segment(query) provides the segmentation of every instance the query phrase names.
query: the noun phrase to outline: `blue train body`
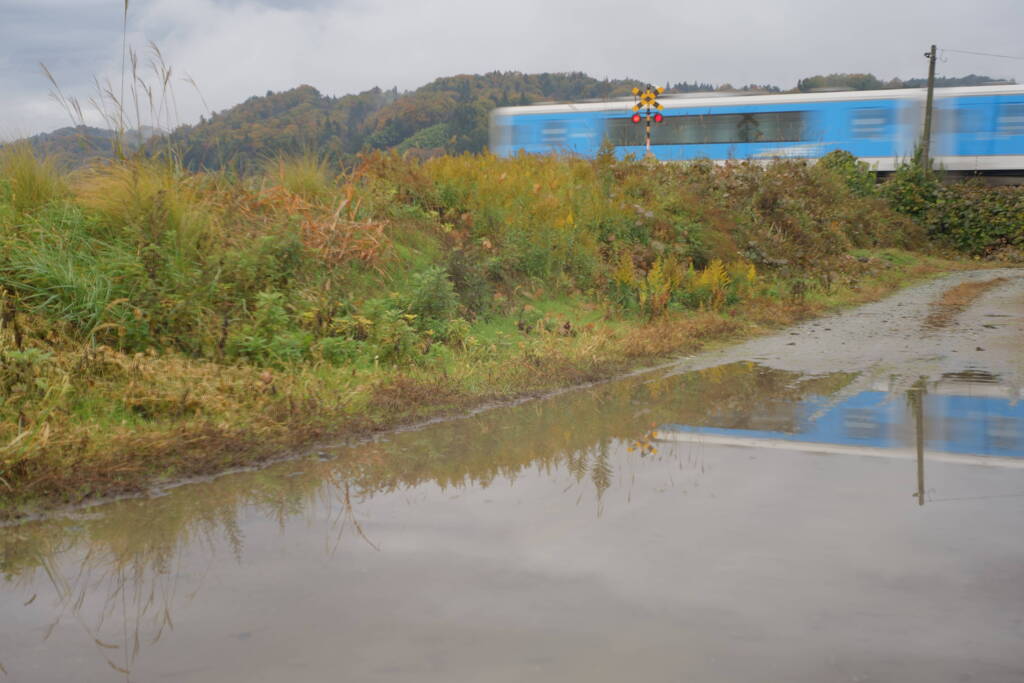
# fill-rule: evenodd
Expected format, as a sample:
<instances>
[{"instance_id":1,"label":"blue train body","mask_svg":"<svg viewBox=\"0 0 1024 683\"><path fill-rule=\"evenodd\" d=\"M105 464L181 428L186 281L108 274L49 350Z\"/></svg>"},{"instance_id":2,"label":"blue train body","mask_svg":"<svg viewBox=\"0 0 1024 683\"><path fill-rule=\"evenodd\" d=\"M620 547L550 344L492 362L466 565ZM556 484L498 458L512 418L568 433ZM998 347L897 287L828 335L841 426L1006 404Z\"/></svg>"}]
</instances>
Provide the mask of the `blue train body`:
<instances>
[{"instance_id":1,"label":"blue train body","mask_svg":"<svg viewBox=\"0 0 1024 683\"><path fill-rule=\"evenodd\" d=\"M837 402L826 396L810 397L798 406L796 423L788 430L684 425L662 425L657 430L662 437L671 440L674 434L697 434L732 438L734 442L769 440L809 444L833 444L841 446L893 449L912 449L915 445L914 417L907 401L886 391L866 391ZM973 390L967 389L965 393L930 393L925 395L922 407L924 422L924 447L928 453L937 453L1024 458L1024 403L1019 392L1011 389L999 390L1000 395L974 395L974 391L988 390L991 385L977 385Z\"/></svg>"},{"instance_id":2,"label":"blue train body","mask_svg":"<svg viewBox=\"0 0 1024 683\"><path fill-rule=\"evenodd\" d=\"M891 171L911 156L921 135L924 104L923 90L888 90L882 91L718 97L663 97L665 121L652 126L652 152L661 161L800 158L816 159L834 150L843 149L870 163L878 171ZM937 164L951 170L1000 171L1024 169L1024 88L1017 85L938 89L932 151ZM613 143L617 156L644 155L644 126L630 122L631 100L499 108L491 116L491 151L504 157L519 153L565 153L594 158L605 139Z\"/></svg>"}]
</instances>

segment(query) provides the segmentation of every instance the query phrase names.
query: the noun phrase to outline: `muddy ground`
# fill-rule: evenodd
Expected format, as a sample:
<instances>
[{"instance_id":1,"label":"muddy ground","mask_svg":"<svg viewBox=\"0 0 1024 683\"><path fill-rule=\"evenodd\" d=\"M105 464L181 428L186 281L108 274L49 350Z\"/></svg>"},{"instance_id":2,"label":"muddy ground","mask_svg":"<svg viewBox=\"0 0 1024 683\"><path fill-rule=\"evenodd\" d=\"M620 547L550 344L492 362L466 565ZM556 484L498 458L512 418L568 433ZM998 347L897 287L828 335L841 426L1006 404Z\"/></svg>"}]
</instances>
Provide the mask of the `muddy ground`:
<instances>
[{"instance_id":1,"label":"muddy ground","mask_svg":"<svg viewBox=\"0 0 1024 683\"><path fill-rule=\"evenodd\" d=\"M775 335L759 338L713 353L704 354L680 364L680 370L690 370L738 360L753 360L773 367L811 373L849 370L868 373L862 381L892 372L907 376L939 374L983 367L1000 374L1017 386L1022 386L1024 378L1024 269L997 269L952 274L906 289L883 300L795 326ZM949 323L938 327L928 324L927 319L944 291L963 282L983 282L999 278L1007 280L984 294L966 310L953 316Z\"/></svg>"}]
</instances>

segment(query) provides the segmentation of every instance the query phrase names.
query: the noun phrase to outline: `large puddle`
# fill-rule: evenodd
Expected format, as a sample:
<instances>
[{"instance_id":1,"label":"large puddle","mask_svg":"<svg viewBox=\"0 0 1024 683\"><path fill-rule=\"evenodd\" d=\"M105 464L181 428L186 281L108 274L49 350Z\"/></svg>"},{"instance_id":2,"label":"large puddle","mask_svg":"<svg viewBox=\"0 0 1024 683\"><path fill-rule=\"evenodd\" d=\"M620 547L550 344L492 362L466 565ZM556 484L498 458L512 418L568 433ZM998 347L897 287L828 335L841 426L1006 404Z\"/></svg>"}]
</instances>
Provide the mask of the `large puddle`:
<instances>
[{"instance_id":1,"label":"large puddle","mask_svg":"<svg viewBox=\"0 0 1024 683\"><path fill-rule=\"evenodd\" d=\"M1 529L0 661L10 681L524 681L871 681L1024 681L1024 542L1024 403L1019 389L978 368L944 376L867 379L852 373L807 376L744 362L697 371L648 374L398 434L256 471L177 488L156 499L119 501L79 515Z\"/></svg>"}]
</instances>

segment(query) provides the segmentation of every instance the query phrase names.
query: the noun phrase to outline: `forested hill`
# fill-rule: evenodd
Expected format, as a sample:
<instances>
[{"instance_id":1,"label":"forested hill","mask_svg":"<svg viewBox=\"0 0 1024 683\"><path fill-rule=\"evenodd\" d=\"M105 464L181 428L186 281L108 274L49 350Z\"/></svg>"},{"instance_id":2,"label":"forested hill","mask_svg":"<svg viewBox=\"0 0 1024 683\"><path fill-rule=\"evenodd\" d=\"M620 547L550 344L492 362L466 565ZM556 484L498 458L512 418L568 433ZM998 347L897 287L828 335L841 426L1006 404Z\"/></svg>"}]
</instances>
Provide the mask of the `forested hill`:
<instances>
[{"instance_id":1,"label":"forested hill","mask_svg":"<svg viewBox=\"0 0 1024 683\"><path fill-rule=\"evenodd\" d=\"M817 75L799 80L795 90L799 92L810 92L828 90L874 90L904 88L923 88L927 86L927 78L914 78L905 80L896 78L884 82L871 73L835 73L828 75ZM1003 82L988 76L970 74L962 77L935 77L935 87L973 86Z\"/></svg>"},{"instance_id":2,"label":"forested hill","mask_svg":"<svg viewBox=\"0 0 1024 683\"><path fill-rule=\"evenodd\" d=\"M81 166L95 159L106 159L114 156L116 137L115 132L111 130L83 125L66 127L31 137L27 140L39 157L58 157L63 165L72 168ZM127 131L123 138L122 145L124 150L130 152L135 150L146 140L163 132L144 126L141 131Z\"/></svg>"},{"instance_id":3,"label":"forested hill","mask_svg":"<svg viewBox=\"0 0 1024 683\"><path fill-rule=\"evenodd\" d=\"M312 150L329 159L347 159L363 149L419 149L426 153L455 153L481 151L487 144L489 111L498 106L526 104L544 100L575 100L626 96L639 81L627 80L599 80L580 73L553 73L531 74L493 72L485 75L463 75L440 78L410 93L375 88L356 95L329 98L307 84L288 91L254 97L224 112L216 113L196 125L181 127L172 135L190 169L233 167L243 172L280 153L293 153Z\"/></svg>"},{"instance_id":4,"label":"forested hill","mask_svg":"<svg viewBox=\"0 0 1024 683\"><path fill-rule=\"evenodd\" d=\"M600 80L579 72L528 74L513 72L493 72L483 75L462 75L440 78L416 90L402 93L376 88L357 94L334 97L324 95L308 84L287 91L251 97L243 103L201 119L198 124L178 127L171 136L173 148L179 150L186 166L191 169L231 169L246 174L278 155L311 152L332 163L352 161L357 153L371 149L390 149L422 155L482 151L488 142L488 113L495 107L549 101L575 101L629 96L633 86L644 84L633 79ZM64 129L30 139L39 153L58 154L75 166L95 156L109 156L113 132L81 127ZM832 74L802 78L791 92L811 92L821 90L921 87L921 79L881 81L872 74ZM781 92L779 87L771 85L715 85L695 81L665 84L668 93L711 92ZM938 78L939 86L976 85L993 79L973 74L963 78Z\"/></svg>"}]
</instances>

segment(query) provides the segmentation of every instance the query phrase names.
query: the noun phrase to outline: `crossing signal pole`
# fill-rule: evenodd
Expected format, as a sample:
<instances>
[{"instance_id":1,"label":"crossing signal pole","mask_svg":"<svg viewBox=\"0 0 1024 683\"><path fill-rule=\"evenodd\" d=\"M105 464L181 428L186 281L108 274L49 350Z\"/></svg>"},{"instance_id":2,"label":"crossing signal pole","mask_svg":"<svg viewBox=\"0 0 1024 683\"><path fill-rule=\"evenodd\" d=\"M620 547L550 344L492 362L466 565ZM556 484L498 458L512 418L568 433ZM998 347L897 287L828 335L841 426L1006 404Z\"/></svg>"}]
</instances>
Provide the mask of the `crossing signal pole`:
<instances>
[{"instance_id":1,"label":"crossing signal pole","mask_svg":"<svg viewBox=\"0 0 1024 683\"><path fill-rule=\"evenodd\" d=\"M661 112L663 105L657 101L656 97L664 92L664 88L652 86L648 84L643 91L636 87L631 90L636 100L632 108L633 112L631 119L634 124L645 120L645 135L646 157L652 156L651 147L651 122L661 123L664 118Z\"/></svg>"}]
</instances>

